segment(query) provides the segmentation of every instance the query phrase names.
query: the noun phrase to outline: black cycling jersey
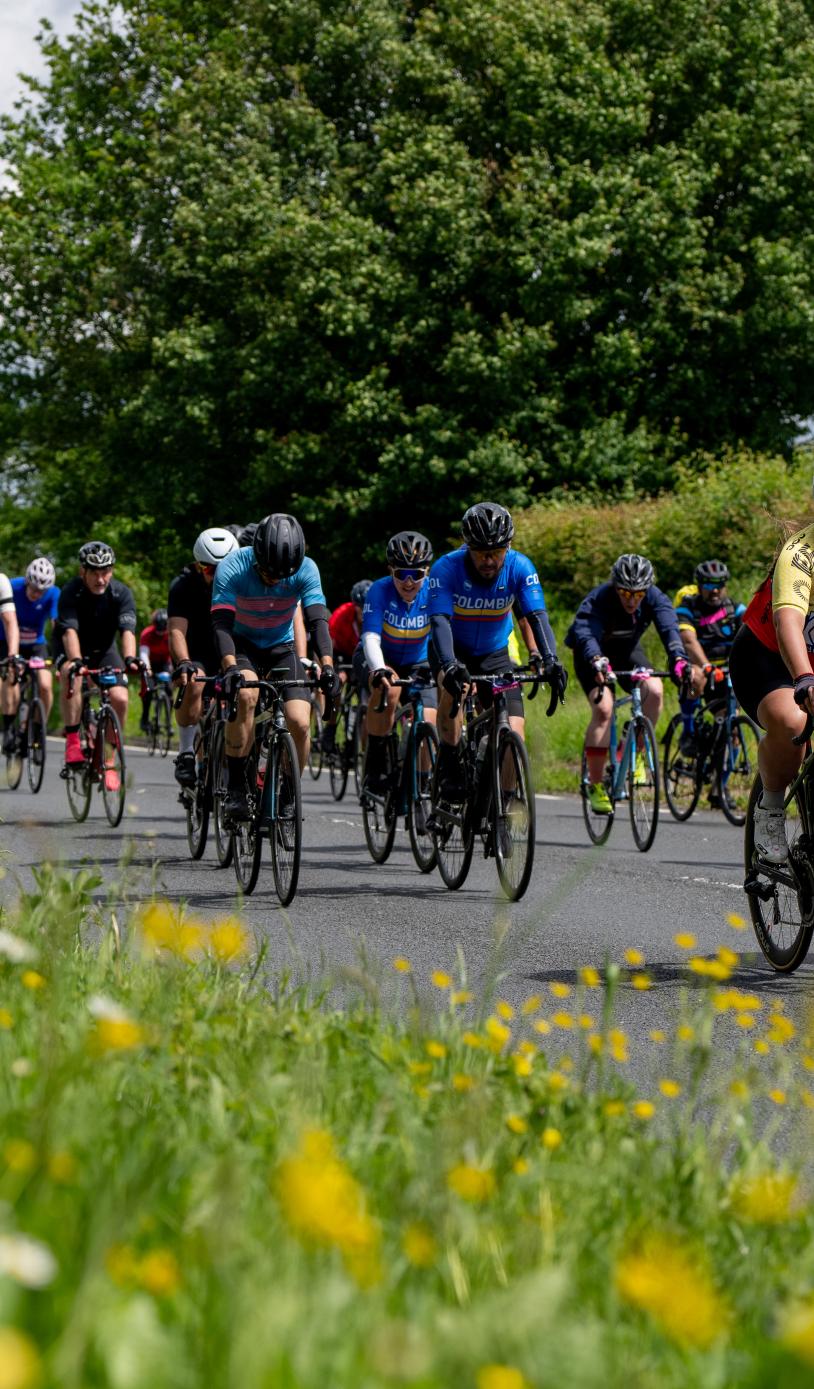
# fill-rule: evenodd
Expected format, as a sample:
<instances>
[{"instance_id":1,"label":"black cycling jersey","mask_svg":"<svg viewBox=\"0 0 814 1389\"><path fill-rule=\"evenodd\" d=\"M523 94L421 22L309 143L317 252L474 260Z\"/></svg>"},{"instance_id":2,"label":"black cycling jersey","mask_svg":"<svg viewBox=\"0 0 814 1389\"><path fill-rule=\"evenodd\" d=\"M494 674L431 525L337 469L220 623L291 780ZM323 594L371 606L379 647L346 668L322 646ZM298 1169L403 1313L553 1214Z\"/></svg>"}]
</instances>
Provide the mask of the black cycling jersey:
<instances>
[{"instance_id":1,"label":"black cycling jersey","mask_svg":"<svg viewBox=\"0 0 814 1389\"><path fill-rule=\"evenodd\" d=\"M172 581L169 591L167 609L169 618L179 617L187 620L186 640L190 659L199 662L208 674L215 674L220 668L213 637L211 618L211 603L212 587L197 568L191 566L186 568Z\"/></svg>"},{"instance_id":2,"label":"black cycling jersey","mask_svg":"<svg viewBox=\"0 0 814 1389\"><path fill-rule=\"evenodd\" d=\"M680 629L684 627L693 630L706 656L711 660L722 660L728 655L746 609L742 603L736 605L730 596L725 594L715 606L705 605L695 586L688 585L676 595L675 607Z\"/></svg>"},{"instance_id":3,"label":"black cycling jersey","mask_svg":"<svg viewBox=\"0 0 814 1389\"><path fill-rule=\"evenodd\" d=\"M81 578L77 577L69 581L61 590L53 636L55 653L62 654L62 635L66 629L77 631L82 656L88 657L106 652L115 646L117 634L126 631L136 632L137 622L135 600L131 590L123 583L113 578L103 593L93 595Z\"/></svg>"}]
</instances>

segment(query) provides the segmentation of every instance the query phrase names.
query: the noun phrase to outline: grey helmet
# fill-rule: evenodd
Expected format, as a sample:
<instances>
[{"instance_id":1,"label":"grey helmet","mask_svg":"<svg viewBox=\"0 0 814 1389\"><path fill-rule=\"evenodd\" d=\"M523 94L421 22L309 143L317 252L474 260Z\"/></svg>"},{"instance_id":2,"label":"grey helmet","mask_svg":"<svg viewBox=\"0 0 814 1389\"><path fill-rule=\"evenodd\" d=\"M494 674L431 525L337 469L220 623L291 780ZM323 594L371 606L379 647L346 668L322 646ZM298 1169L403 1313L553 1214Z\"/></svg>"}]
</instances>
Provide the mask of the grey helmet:
<instances>
[{"instance_id":1,"label":"grey helmet","mask_svg":"<svg viewBox=\"0 0 814 1389\"><path fill-rule=\"evenodd\" d=\"M206 529L199 534L193 546L193 556L200 563L210 565L216 565L229 554L238 549L238 542L233 533L226 528L211 527Z\"/></svg>"},{"instance_id":2,"label":"grey helmet","mask_svg":"<svg viewBox=\"0 0 814 1389\"><path fill-rule=\"evenodd\" d=\"M94 569L105 569L114 566L116 557L112 547L104 542L92 539L81 547L78 556L80 565L85 568Z\"/></svg>"},{"instance_id":3,"label":"grey helmet","mask_svg":"<svg viewBox=\"0 0 814 1389\"><path fill-rule=\"evenodd\" d=\"M647 590L654 580L654 571L651 562L643 556L633 553L626 553L619 556L613 566L611 573L611 581L615 587L635 591L642 591Z\"/></svg>"}]
</instances>

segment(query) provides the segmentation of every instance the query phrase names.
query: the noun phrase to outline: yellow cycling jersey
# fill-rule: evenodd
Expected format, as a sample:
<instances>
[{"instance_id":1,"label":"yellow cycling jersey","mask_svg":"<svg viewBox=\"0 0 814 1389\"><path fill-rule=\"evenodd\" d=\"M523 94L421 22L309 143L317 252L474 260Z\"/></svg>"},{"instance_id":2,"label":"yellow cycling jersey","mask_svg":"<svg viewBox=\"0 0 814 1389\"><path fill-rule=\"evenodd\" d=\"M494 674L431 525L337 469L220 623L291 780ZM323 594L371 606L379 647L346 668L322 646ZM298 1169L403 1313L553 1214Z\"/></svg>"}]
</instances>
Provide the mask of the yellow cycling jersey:
<instances>
[{"instance_id":1,"label":"yellow cycling jersey","mask_svg":"<svg viewBox=\"0 0 814 1389\"><path fill-rule=\"evenodd\" d=\"M814 576L814 523L789 538L782 548L773 569L753 597L746 614L745 623L766 646L775 651L779 649L772 616L779 608L790 607L800 612L805 618L804 634L809 653L814 652L814 597L812 593L812 580Z\"/></svg>"},{"instance_id":2,"label":"yellow cycling jersey","mask_svg":"<svg viewBox=\"0 0 814 1389\"><path fill-rule=\"evenodd\" d=\"M689 598L697 596L698 592L697 584L693 583L685 585L678 590L673 601L673 605L675 609L679 609L684 601ZM679 630L685 629L695 632L695 625L679 614L678 619Z\"/></svg>"}]
</instances>

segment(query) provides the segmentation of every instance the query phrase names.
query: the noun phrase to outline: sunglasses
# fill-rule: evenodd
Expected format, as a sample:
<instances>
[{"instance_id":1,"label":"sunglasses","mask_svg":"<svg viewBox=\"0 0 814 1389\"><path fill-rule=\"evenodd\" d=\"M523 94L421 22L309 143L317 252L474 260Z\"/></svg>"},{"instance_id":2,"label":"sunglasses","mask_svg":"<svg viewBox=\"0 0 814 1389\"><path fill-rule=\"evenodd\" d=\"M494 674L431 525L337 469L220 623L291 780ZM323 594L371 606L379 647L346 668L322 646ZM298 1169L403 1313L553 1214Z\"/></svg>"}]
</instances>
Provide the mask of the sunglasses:
<instances>
[{"instance_id":1,"label":"sunglasses","mask_svg":"<svg viewBox=\"0 0 814 1389\"><path fill-rule=\"evenodd\" d=\"M709 591L713 591L719 589L724 586L724 579L716 582L703 582L700 586L702 590Z\"/></svg>"},{"instance_id":2,"label":"sunglasses","mask_svg":"<svg viewBox=\"0 0 814 1389\"><path fill-rule=\"evenodd\" d=\"M618 588L617 591L621 598L640 600L644 598L647 590L633 590L625 588Z\"/></svg>"},{"instance_id":3,"label":"sunglasses","mask_svg":"<svg viewBox=\"0 0 814 1389\"><path fill-rule=\"evenodd\" d=\"M392 572L394 577L402 581L417 581L425 577L427 570L424 568L394 568Z\"/></svg>"}]
</instances>

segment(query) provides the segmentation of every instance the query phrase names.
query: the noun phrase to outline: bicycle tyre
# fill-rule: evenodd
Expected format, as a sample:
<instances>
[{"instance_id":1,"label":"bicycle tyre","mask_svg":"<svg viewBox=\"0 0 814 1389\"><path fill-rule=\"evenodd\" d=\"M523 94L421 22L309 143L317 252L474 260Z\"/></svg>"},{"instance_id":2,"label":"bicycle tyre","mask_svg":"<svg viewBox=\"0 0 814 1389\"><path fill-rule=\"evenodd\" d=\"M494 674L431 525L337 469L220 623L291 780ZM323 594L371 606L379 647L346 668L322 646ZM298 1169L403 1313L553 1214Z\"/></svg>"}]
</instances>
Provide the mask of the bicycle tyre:
<instances>
[{"instance_id":1,"label":"bicycle tyre","mask_svg":"<svg viewBox=\"0 0 814 1389\"><path fill-rule=\"evenodd\" d=\"M279 731L274 750L274 781L275 805L279 807L284 786L289 788L290 802L293 806L293 819L274 819L268 827L275 886L281 905L288 906L293 899L297 889L301 858L302 836L302 809L300 776L295 745L288 731Z\"/></svg>"},{"instance_id":2,"label":"bicycle tyre","mask_svg":"<svg viewBox=\"0 0 814 1389\"><path fill-rule=\"evenodd\" d=\"M501 729L492 769L491 819L492 845L501 886L509 901L519 901L527 890L533 868L536 824L535 803L527 751L524 742L513 729ZM510 789L509 782L513 776L515 788L522 787L521 796Z\"/></svg>"},{"instance_id":3,"label":"bicycle tyre","mask_svg":"<svg viewBox=\"0 0 814 1389\"><path fill-rule=\"evenodd\" d=\"M252 812L251 819L234 824L231 834L233 845L233 865L238 884L244 895L248 896L253 892L258 880L262 853L263 838L259 824L261 789L257 787L257 751L255 746L246 764L246 778L249 789L249 799Z\"/></svg>"},{"instance_id":4,"label":"bicycle tyre","mask_svg":"<svg viewBox=\"0 0 814 1389\"><path fill-rule=\"evenodd\" d=\"M436 849L438 870L442 880L449 891L459 890L468 876L472 860L475 837L475 830L469 798L456 809L455 819L459 823L438 822L438 811L439 803L437 781L438 760L434 772L432 798L434 824L433 833Z\"/></svg>"},{"instance_id":5,"label":"bicycle tyre","mask_svg":"<svg viewBox=\"0 0 814 1389\"><path fill-rule=\"evenodd\" d=\"M628 769L628 791L631 826L635 843L640 852L646 852L651 848L658 826L659 798L659 760L654 730L647 716L638 715L630 730L629 738L634 739ZM635 770L638 762L645 766L646 784L637 784L635 780ZM644 745L645 756L638 748L640 738Z\"/></svg>"},{"instance_id":6,"label":"bicycle tyre","mask_svg":"<svg viewBox=\"0 0 814 1389\"><path fill-rule=\"evenodd\" d=\"M28 782L32 794L37 794L41 787L44 774L46 755L46 718L43 702L37 696L32 702L29 710L27 732L27 753L26 757Z\"/></svg>"},{"instance_id":7,"label":"bicycle tyre","mask_svg":"<svg viewBox=\"0 0 814 1389\"><path fill-rule=\"evenodd\" d=\"M83 718L80 723L79 732L80 742L85 759L84 764L65 764L62 773L65 780L69 808L74 819L78 823L85 822L89 812L93 785L91 764L92 750L87 725Z\"/></svg>"},{"instance_id":8,"label":"bicycle tyre","mask_svg":"<svg viewBox=\"0 0 814 1389\"><path fill-rule=\"evenodd\" d=\"M217 862L220 868L228 868L232 862L234 848L231 833L223 823L223 805L227 790L227 777L225 761L225 741L222 721L218 721L212 736L211 765L212 815Z\"/></svg>"},{"instance_id":9,"label":"bicycle tyre","mask_svg":"<svg viewBox=\"0 0 814 1389\"><path fill-rule=\"evenodd\" d=\"M361 799L361 794L364 772L365 740L363 731L366 727L366 707L358 697L357 715L354 724L351 754L355 788L357 799Z\"/></svg>"},{"instance_id":10,"label":"bicycle tyre","mask_svg":"<svg viewBox=\"0 0 814 1389\"><path fill-rule=\"evenodd\" d=\"M170 696L163 690L158 700L157 710L159 731L158 736L158 745L161 758L167 757L172 741L172 709Z\"/></svg>"},{"instance_id":11,"label":"bicycle tyre","mask_svg":"<svg viewBox=\"0 0 814 1389\"><path fill-rule=\"evenodd\" d=\"M363 825L366 843L373 862L382 865L389 857L394 844L397 818L396 809L397 789L391 788L380 803L378 798L374 800L366 797L362 803Z\"/></svg>"},{"instance_id":12,"label":"bicycle tyre","mask_svg":"<svg viewBox=\"0 0 814 1389\"><path fill-rule=\"evenodd\" d=\"M194 862L200 860L205 850L207 840L210 815L210 769L205 757L201 760L201 749L202 737L200 729L196 735L194 750L195 762L198 774L195 787L189 789L189 799L185 801L187 838L190 855Z\"/></svg>"},{"instance_id":13,"label":"bicycle tyre","mask_svg":"<svg viewBox=\"0 0 814 1389\"><path fill-rule=\"evenodd\" d=\"M6 775L7 785L10 790L15 790L19 787L23 773L23 758L21 754L22 740L22 732L20 722L20 706L18 705L14 721L13 728L15 739L15 751L6 755Z\"/></svg>"},{"instance_id":14,"label":"bicycle tyre","mask_svg":"<svg viewBox=\"0 0 814 1389\"><path fill-rule=\"evenodd\" d=\"M588 798L588 791L589 779L587 761L587 755L583 747L580 786L583 817L589 837L595 845L603 845L607 840L612 829L615 816L614 807L608 815L599 815L594 812ZM606 789L611 798L612 777L609 763L606 763L604 778Z\"/></svg>"},{"instance_id":15,"label":"bicycle tyre","mask_svg":"<svg viewBox=\"0 0 814 1389\"><path fill-rule=\"evenodd\" d=\"M343 700L338 710L336 719L334 745L328 759L330 789L334 800L338 802L342 800L346 790L349 771L349 760L351 752L347 736L349 706L347 701Z\"/></svg>"},{"instance_id":16,"label":"bicycle tyre","mask_svg":"<svg viewBox=\"0 0 814 1389\"><path fill-rule=\"evenodd\" d=\"M322 772L324 759L322 749L323 721L321 712L315 699L311 702L309 754L307 764L310 776L314 781L318 780Z\"/></svg>"},{"instance_id":17,"label":"bicycle tyre","mask_svg":"<svg viewBox=\"0 0 814 1389\"><path fill-rule=\"evenodd\" d=\"M748 894L749 907L754 931L762 952L774 970L779 973L792 973L801 965L808 952L814 930L814 919L811 925L805 924L798 894L794 889L775 881L772 898L765 902L752 893ZM754 810L762 790L762 782L759 774L755 777L749 800L744 836L744 858L747 877L757 870L754 861ZM800 795L796 799L796 827L790 842L792 846L803 824L800 812ZM789 812L787 808L787 827L790 822Z\"/></svg>"},{"instance_id":18,"label":"bicycle tyre","mask_svg":"<svg viewBox=\"0 0 814 1389\"><path fill-rule=\"evenodd\" d=\"M670 722L665 737L663 761L663 774L665 798L671 815L679 822L685 822L690 818L697 806L701 790L701 782L697 757L695 758L692 771L687 764L686 756L681 753L680 741L684 728L683 716L678 712Z\"/></svg>"},{"instance_id":19,"label":"bicycle tyre","mask_svg":"<svg viewBox=\"0 0 814 1389\"><path fill-rule=\"evenodd\" d=\"M734 826L742 827L746 822L751 786L758 769L758 749L760 733L756 725L745 715L738 715L732 720L719 762L717 777L718 792L724 817Z\"/></svg>"},{"instance_id":20,"label":"bicycle tyre","mask_svg":"<svg viewBox=\"0 0 814 1389\"><path fill-rule=\"evenodd\" d=\"M110 826L115 829L120 823L123 815L126 796L124 749L120 723L117 714L111 705L106 705L100 715L96 738L102 740L102 759L101 786L104 809ZM108 748L113 748L113 768L118 774L119 786L117 790L108 790L106 772L110 769L107 764Z\"/></svg>"},{"instance_id":21,"label":"bicycle tyre","mask_svg":"<svg viewBox=\"0 0 814 1389\"><path fill-rule=\"evenodd\" d=\"M422 873L430 873L436 865L437 853L434 839L427 826L432 806L431 791L438 746L438 738L434 726L422 721L416 728L411 745L412 770L411 783L408 789L408 829L412 853L417 866ZM426 749L426 756L429 760L429 771L421 766L422 749Z\"/></svg>"}]
</instances>

